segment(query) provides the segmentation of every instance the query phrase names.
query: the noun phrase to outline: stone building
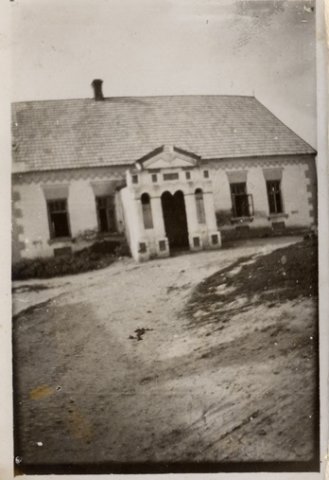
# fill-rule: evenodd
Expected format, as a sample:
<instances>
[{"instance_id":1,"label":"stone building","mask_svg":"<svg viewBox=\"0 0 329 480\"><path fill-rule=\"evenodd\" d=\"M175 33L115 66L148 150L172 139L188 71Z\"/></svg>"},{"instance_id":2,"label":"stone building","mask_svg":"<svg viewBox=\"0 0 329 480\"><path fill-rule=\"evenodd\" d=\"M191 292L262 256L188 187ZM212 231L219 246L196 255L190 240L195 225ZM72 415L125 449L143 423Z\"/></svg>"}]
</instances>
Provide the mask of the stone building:
<instances>
[{"instance_id":1,"label":"stone building","mask_svg":"<svg viewBox=\"0 0 329 480\"><path fill-rule=\"evenodd\" d=\"M310 228L316 223L316 189L315 150L279 120L254 97L240 96L103 97L102 80L93 80L94 96L88 99L56 100L13 103L13 168L12 172L13 236L13 260L55 255L79 249L98 239L127 238L133 257L137 260L146 260L152 257L169 255L172 250L180 248L195 250L221 247L221 234L234 229L266 228L273 230L289 228Z\"/></svg>"}]
</instances>

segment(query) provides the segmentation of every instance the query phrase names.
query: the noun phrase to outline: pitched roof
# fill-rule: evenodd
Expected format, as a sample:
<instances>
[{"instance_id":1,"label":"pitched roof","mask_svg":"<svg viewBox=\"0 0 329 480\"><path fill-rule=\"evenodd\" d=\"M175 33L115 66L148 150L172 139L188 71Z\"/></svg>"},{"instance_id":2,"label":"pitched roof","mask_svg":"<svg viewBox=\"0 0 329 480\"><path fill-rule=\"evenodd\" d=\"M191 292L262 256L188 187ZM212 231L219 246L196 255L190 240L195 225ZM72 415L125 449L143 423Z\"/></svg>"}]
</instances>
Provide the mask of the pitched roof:
<instances>
[{"instance_id":1,"label":"pitched roof","mask_svg":"<svg viewBox=\"0 0 329 480\"><path fill-rule=\"evenodd\" d=\"M234 96L164 96L160 97L125 97L107 98L103 101L88 99L58 100L23 102L13 104L13 160L25 164L24 170L33 171L98 166L131 164L162 145L169 144L193 153L204 159L315 153L314 149L288 128L258 101L254 97Z\"/></svg>"}]
</instances>

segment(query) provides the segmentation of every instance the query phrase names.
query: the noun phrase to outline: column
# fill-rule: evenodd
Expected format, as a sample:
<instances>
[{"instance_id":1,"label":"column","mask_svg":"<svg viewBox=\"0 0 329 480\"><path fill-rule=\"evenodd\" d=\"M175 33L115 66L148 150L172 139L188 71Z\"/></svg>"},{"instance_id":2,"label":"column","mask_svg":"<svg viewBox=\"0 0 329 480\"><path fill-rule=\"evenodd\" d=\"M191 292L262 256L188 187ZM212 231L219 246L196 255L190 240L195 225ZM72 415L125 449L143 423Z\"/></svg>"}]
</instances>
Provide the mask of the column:
<instances>
[{"instance_id":1,"label":"column","mask_svg":"<svg viewBox=\"0 0 329 480\"><path fill-rule=\"evenodd\" d=\"M151 198L151 206L153 219L154 233L154 238L156 254L159 257L165 257L169 256L170 251L168 239L166 235L165 228L161 198L162 197L156 196Z\"/></svg>"},{"instance_id":2,"label":"column","mask_svg":"<svg viewBox=\"0 0 329 480\"><path fill-rule=\"evenodd\" d=\"M161 198L159 197L151 197L151 206L152 212L153 222L155 233L156 236L163 237L166 235L165 230L162 207Z\"/></svg>"},{"instance_id":3,"label":"column","mask_svg":"<svg viewBox=\"0 0 329 480\"><path fill-rule=\"evenodd\" d=\"M140 261L144 261L150 259L150 249L148 239L145 233L142 208L141 202L140 198L135 198L133 195L132 204L133 207L130 218L134 224L135 238L135 242L136 260Z\"/></svg>"},{"instance_id":4,"label":"column","mask_svg":"<svg viewBox=\"0 0 329 480\"><path fill-rule=\"evenodd\" d=\"M206 222L208 229L209 230L217 230L217 224L215 210L214 205L214 201L212 192L204 192L204 206L205 210Z\"/></svg>"},{"instance_id":5,"label":"column","mask_svg":"<svg viewBox=\"0 0 329 480\"><path fill-rule=\"evenodd\" d=\"M195 196L192 192L191 194L184 194L185 205L187 220L189 238L189 242L191 250L199 250L203 248L202 241L202 236L200 226L198 223L196 209Z\"/></svg>"},{"instance_id":6,"label":"column","mask_svg":"<svg viewBox=\"0 0 329 480\"><path fill-rule=\"evenodd\" d=\"M219 229L218 231L215 209L213 196L212 192L204 193L204 204L206 220L208 232L208 244L210 248L219 248L221 245L221 237Z\"/></svg>"}]
</instances>

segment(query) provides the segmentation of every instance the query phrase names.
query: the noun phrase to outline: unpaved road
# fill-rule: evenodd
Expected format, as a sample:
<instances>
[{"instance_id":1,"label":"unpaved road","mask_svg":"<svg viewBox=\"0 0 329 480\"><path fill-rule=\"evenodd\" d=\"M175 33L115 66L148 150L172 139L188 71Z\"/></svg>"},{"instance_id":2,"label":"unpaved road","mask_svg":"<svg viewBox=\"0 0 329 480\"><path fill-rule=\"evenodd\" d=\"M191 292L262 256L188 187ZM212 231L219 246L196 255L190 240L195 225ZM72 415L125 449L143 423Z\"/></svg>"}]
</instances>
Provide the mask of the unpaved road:
<instances>
[{"instance_id":1,"label":"unpaved road","mask_svg":"<svg viewBox=\"0 0 329 480\"><path fill-rule=\"evenodd\" d=\"M14 324L16 423L16 455L22 456L22 465L110 462L184 462L292 461L310 460L313 454L314 358L307 353L312 346L317 305L310 299L296 300L268 308L258 304L254 311L235 313L224 331L214 329L212 325L194 322L193 328L184 314L184 308L195 286L205 278L233 263L241 257L264 254L298 240L294 238L278 238L245 242L234 248L186 255L136 265L131 259L124 259L103 270L70 277L14 283ZM289 329L282 329L275 337L276 326L288 323Z\"/></svg>"}]
</instances>

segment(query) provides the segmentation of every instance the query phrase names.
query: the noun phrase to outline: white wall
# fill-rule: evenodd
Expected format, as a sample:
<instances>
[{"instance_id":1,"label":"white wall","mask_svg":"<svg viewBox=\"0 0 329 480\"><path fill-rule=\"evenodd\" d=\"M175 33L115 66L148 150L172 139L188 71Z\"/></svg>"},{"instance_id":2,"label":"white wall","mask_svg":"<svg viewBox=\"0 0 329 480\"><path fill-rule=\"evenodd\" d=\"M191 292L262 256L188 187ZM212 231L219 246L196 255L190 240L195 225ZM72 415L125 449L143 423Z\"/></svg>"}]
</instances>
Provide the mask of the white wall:
<instances>
[{"instance_id":1,"label":"white wall","mask_svg":"<svg viewBox=\"0 0 329 480\"><path fill-rule=\"evenodd\" d=\"M204 180L201 169L192 170L192 181L186 181L182 171L179 182L161 182L152 185L148 172L143 173L141 183L133 187L133 192L122 195L125 206L125 221L121 208L116 208L119 230L130 228L128 235L135 250L139 241L146 240L151 247L151 255L158 254L158 242L164 235L160 196L165 189L174 192L179 188L186 194L193 193L196 187L203 188L204 192L213 190L213 195L215 210L225 218L221 228L236 228L231 223L231 198L227 171L247 171L247 191L253 195L255 215L249 227L258 227L271 226L273 219L269 219L269 209L263 168L282 168L281 188L285 215L283 219L287 227L310 227L315 223L316 203L316 180L315 161L313 156L306 156L241 159L212 161L202 166L210 171L210 180ZM124 182L124 169L106 169L98 179L93 168L79 176L75 171L62 176L49 174L27 176L22 174L20 182L13 182L13 249L14 261L20 256L28 258L53 255L54 248L70 245L74 250L83 247L84 243L67 241L63 242L50 241L46 200L42 185L68 184L68 207L72 238L87 230L97 230L97 221L95 195L92 184L106 181L113 182L114 187L119 182ZM143 229L142 212L139 198L142 192L147 192L156 197L151 199L154 229L147 230ZM187 211L189 234L196 234L193 230L193 210ZM205 205L209 220L214 216L209 205ZM210 224L206 226L213 231L218 227ZM121 196L116 194L116 203L120 202ZM199 225L197 229L202 234Z\"/></svg>"},{"instance_id":2,"label":"white wall","mask_svg":"<svg viewBox=\"0 0 329 480\"><path fill-rule=\"evenodd\" d=\"M59 179L48 178L44 174L41 181L35 182L34 181L13 183L13 217L16 215L13 232L13 260L17 261L19 257L26 258L52 256L54 248L69 246L74 250L82 248L90 243L79 236L87 231L97 232L98 228L95 195L90 178L74 178L73 174L71 180L67 178ZM50 237L47 208L47 203L43 186L69 184L67 200L71 233L72 238L79 238L75 241L67 240L63 241L51 240ZM118 208L117 214L118 231L123 230L122 209ZM111 177L111 173L104 180L112 182L114 186L118 183L118 176ZM119 202L117 194L115 203ZM104 182L103 176L99 182ZM92 182L97 183L97 179Z\"/></svg>"},{"instance_id":3,"label":"white wall","mask_svg":"<svg viewBox=\"0 0 329 480\"><path fill-rule=\"evenodd\" d=\"M285 217L283 218L287 227L311 227L315 222L313 213L316 209L316 181L315 160L313 156L306 156L292 157L274 157L270 159L256 159L222 160L209 162L209 166L212 170L211 174L216 212L223 218L227 217L223 224L227 227L231 225L230 221L232 205L229 182L227 172L247 170L247 192L253 195L255 215L251 227L264 226L270 226L268 201L266 187L266 181L263 172L264 168L282 168L281 190Z\"/></svg>"}]
</instances>

